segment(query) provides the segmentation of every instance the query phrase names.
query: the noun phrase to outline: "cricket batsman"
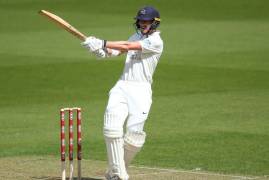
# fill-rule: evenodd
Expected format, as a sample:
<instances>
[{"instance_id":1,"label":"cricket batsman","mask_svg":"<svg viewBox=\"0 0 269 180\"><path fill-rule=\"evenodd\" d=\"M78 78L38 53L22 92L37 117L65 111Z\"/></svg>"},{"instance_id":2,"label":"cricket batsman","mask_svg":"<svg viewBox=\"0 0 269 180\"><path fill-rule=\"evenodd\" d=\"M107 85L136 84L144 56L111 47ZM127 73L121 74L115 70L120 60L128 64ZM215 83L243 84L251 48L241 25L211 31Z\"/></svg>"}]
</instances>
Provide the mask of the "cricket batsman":
<instances>
[{"instance_id":1,"label":"cricket batsman","mask_svg":"<svg viewBox=\"0 0 269 180\"><path fill-rule=\"evenodd\" d=\"M160 24L160 14L154 7L146 6L139 10L135 18L135 24L136 32L126 41L109 41L90 36L81 44L85 47L99 58L107 58L117 56L126 53L125 67L121 76L109 93L109 98L104 115L104 124L103 131L107 150L108 164L108 169L105 176L107 180L128 180L129 178L127 171L128 166L135 156L140 150L145 142L146 134L143 130L144 125L149 113L152 102L152 91L151 87L153 75L154 72L163 50L163 42L160 36L160 31L156 31ZM123 127L126 120L126 130L125 134Z\"/></svg>"}]
</instances>

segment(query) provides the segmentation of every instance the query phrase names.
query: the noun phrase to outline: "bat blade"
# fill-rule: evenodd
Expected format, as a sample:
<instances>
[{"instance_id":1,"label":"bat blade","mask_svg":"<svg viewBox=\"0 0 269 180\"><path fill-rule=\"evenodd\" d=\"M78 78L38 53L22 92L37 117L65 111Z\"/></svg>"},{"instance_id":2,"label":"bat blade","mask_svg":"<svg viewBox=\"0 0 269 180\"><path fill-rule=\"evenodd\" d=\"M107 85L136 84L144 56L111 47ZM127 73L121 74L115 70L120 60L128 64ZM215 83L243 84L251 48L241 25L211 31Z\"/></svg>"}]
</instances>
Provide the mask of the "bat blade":
<instances>
[{"instance_id":1,"label":"bat blade","mask_svg":"<svg viewBox=\"0 0 269 180\"><path fill-rule=\"evenodd\" d=\"M51 20L52 21L57 24L64 29L84 42L87 37L82 33L75 28L66 21L60 17L48 11L44 10L40 10L39 13L39 14L44 16Z\"/></svg>"}]
</instances>

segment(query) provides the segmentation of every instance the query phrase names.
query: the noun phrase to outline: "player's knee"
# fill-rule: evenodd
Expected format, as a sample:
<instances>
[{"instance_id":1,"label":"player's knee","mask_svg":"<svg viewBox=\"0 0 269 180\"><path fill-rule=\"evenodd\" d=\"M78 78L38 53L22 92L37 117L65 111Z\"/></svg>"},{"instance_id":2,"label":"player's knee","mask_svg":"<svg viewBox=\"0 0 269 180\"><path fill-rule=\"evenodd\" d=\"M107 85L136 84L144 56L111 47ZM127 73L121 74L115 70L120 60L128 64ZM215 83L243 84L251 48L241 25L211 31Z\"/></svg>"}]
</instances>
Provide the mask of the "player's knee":
<instances>
[{"instance_id":1,"label":"player's knee","mask_svg":"<svg viewBox=\"0 0 269 180\"><path fill-rule=\"evenodd\" d=\"M133 147L140 148L144 145L146 137L146 133L143 131L127 131L124 137L124 141L125 147L126 148L131 150L132 148Z\"/></svg>"},{"instance_id":2,"label":"player's knee","mask_svg":"<svg viewBox=\"0 0 269 180\"><path fill-rule=\"evenodd\" d=\"M144 119L139 122L134 123L133 118L132 120L130 116L129 121L127 124L127 131L124 137L124 141L125 147L126 148L130 150L136 148L141 148L145 142L146 134L143 130L145 122ZM137 122L137 119L136 120Z\"/></svg>"},{"instance_id":3,"label":"player's knee","mask_svg":"<svg viewBox=\"0 0 269 180\"><path fill-rule=\"evenodd\" d=\"M118 137L122 137L123 135L123 126L121 122L120 124L120 117L115 113L111 113L107 111L106 112L104 115L104 123L103 132L105 137L115 138Z\"/></svg>"}]
</instances>

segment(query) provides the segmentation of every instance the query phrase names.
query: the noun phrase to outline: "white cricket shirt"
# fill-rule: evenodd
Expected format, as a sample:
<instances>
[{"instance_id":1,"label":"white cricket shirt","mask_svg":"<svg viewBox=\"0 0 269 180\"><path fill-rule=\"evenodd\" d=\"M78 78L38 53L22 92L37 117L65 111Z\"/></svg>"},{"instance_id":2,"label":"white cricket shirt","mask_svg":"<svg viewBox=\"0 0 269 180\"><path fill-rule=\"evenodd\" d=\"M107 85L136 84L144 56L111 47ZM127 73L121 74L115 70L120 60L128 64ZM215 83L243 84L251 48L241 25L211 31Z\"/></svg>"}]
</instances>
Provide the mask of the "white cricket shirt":
<instances>
[{"instance_id":1,"label":"white cricket shirt","mask_svg":"<svg viewBox=\"0 0 269 180\"><path fill-rule=\"evenodd\" d=\"M157 31L148 36L143 35L140 33L136 33L129 38L128 41L139 41L142 47L142 50L132 50L128 51L125 63L125 65L123 73L120 79L123 80L128 81L143 82L147 82L151 84L153 80L152 79L155 69L162 53L163 49L163 42L160 36L160 32Z\"/></svg>"}]
</instances>

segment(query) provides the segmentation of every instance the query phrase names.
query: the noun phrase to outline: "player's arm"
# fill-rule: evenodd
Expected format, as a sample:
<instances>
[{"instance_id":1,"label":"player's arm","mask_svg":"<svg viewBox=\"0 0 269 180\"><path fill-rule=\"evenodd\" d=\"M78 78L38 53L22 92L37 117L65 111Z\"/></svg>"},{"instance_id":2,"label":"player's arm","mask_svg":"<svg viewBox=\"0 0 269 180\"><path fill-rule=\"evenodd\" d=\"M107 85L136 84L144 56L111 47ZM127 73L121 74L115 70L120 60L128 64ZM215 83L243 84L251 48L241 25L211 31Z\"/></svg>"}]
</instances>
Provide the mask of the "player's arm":
<instances>
[{"instance_id":1,"label":"player's arm","mask_svg":"<svg viewBox=\"0 0 269 180\"><path fill-rule=\"evenodd\" d=\"M118 56L130 50L141 50L142 48L139 42L118 41L109 41L98 39L94 37L89 37L81 44L87 48L98 57L100 58L104 58L109 57Z\"/></svg>"},{"instance_id":2,"label":"player's arm","mask_svg":"<svg viewBox=\"0 0 269 180\"><path fill-rule=\"evenodd\" d=\"M141 46L140 43L136 42L120 41L107 41L104 50L105 48L108 57L118 56L124 53L128 52L128 50L141 50Z\"/></svg>"},{"instance_id":3,"label":"player's arm","mask_svg":"<svg viewBox=\"0 0 269 180\"><path fill-rule=\"evenodd\" d=\"M142 50L141 44L137 41L136 42L122 41L106 41L105 46L106 48L118 50L122 52L126 52L130 50Z\"/></svg>"}]
</instances>

